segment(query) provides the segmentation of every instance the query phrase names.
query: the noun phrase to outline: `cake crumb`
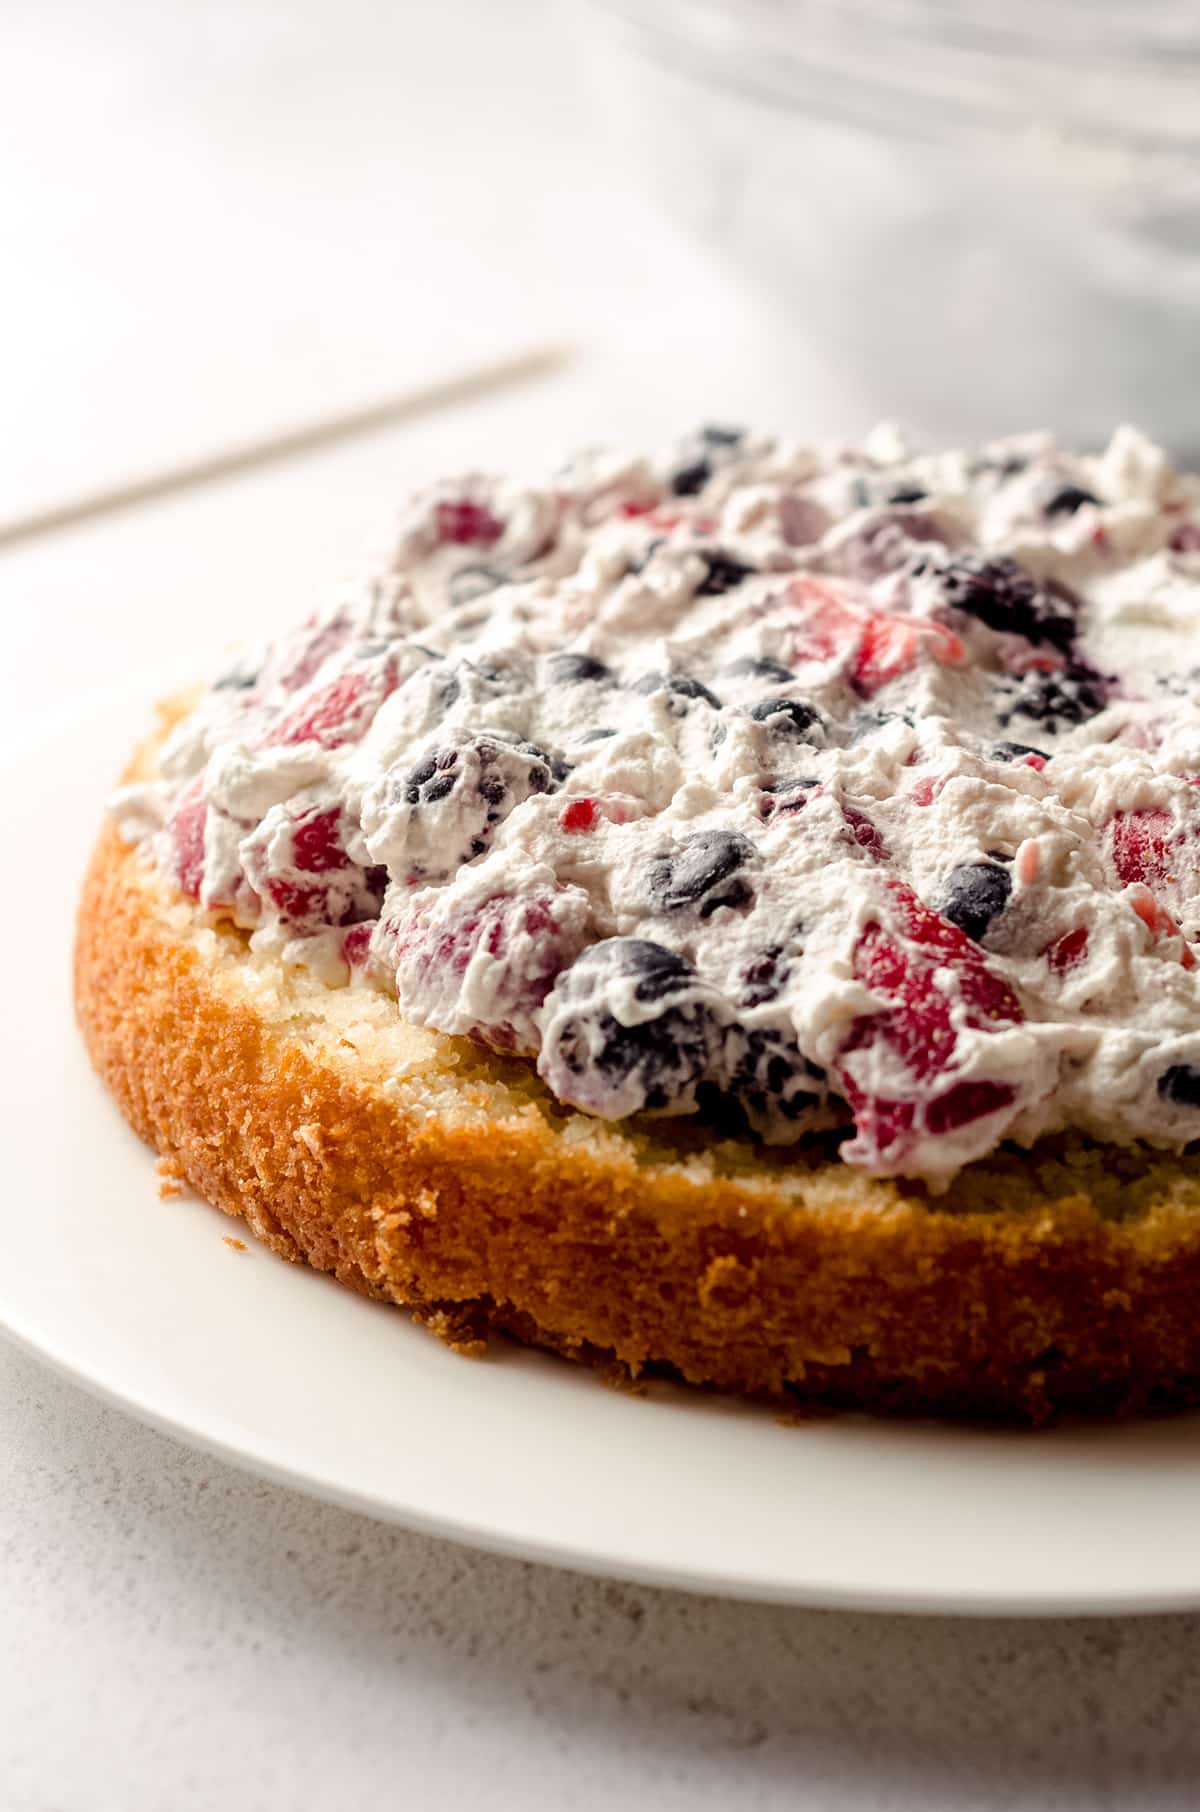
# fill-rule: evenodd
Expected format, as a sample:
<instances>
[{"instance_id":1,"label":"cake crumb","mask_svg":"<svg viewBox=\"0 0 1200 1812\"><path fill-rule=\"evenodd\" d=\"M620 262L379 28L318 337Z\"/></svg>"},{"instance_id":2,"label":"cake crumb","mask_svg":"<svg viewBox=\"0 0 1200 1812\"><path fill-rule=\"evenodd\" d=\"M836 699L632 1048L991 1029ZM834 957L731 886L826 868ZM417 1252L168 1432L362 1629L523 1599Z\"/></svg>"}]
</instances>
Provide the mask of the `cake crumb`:
<instances>
[{"instance_id":1,"label":"cake crumb","mask_svg":"<svg viewBox=\"0 0 1200 1812\"><path fill-rule=\"evenodd\" d=\"M315 1158L320 1156L323 1142L323 1130L319 1122L310 1122L297 1127L293 1136L295 1140L303 1144Z\"/></svg>"},{"instance_id":2,"label":"cake crumb","mask_svg":"<svg viewBox=\"0 0 1200 1812\"><path fill-rule=\"evenodd\" d=\"M226 1245L237 1252L244 1252L248 1249L245 1243L240 1238L231 1235L222 1236Z\"/></svg>"},{"instance_id":3,"label":"cake crumb","mask_svg":"<svg viewBox=\"0 0 1200 1812\"><path fill-rule=\"evenodd\" d=\"M183 1173L177 1160L163 1155L158 1159L156 1167L159 1180L157 1192L160 1199L169 1199L179 1197L183 1192Z\"/></svg>"}]
</instances>

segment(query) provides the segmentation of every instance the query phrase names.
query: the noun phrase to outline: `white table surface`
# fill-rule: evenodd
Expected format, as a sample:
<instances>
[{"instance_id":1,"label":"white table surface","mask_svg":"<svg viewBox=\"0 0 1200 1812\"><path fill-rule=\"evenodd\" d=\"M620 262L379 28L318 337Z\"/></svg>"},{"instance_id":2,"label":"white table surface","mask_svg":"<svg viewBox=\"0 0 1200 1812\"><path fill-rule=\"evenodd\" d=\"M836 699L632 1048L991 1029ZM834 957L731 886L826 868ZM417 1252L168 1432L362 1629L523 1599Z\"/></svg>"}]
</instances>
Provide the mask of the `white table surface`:
<instances>
[{"instance_id":1,"label":"white table surface","mask_svg":"<svg viewBox=\"0 0 1200 1812\"><path fill-rule=\"evenodd\" d=\"M286 620L356 561L365 532L421 474L476 464L535 464L573 441L664 436L707 415L859 426L813 353L810 383L780 395L761 305L617 187L578 90L569 17L534 0L443 0L437 9L319 4L169 7L45 0L0 24L0 134L21 180L0 189L3 515L326 408L344 407L471 356L547 336L572 340L579 356L563 376L310 459L0 553L0 761L118 687L147 697L191 676L248 621ZM598 1808L1049 1809L1193 1807L1200 1765L1200 1622L1192 1618L1025 1623L922 1621L759 1608L599 1582L465 1552L262 1484L143 1429L0 1345L0 1809L4 1812L271 1812L341 1804Z\"/></svg>"}]
</instances>

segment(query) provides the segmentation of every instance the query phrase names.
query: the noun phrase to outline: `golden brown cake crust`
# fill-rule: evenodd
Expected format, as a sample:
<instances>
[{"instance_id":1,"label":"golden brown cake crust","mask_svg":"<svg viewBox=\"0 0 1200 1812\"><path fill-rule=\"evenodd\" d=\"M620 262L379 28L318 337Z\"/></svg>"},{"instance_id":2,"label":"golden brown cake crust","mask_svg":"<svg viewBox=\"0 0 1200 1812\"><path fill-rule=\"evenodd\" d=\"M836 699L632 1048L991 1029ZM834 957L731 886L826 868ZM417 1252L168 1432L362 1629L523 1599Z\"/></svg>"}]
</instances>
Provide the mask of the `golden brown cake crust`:
<instances>
[{"instance_id":1,"label":"golden brown cake crust","mask_svg":"<svg viewBox=\"0 0 1200 1812\"><path fill-rule=\"evenodd\" d=\"M1194 1161L1064 1141L1033 1154L1005 1153L964 1173L948 1195L933 1198L917 1185L870 1181L834 1160L784 1160L739 1143L707 1144L668 1126L612 1130L559 1108L521 1067L486 1057L460 1042L402 1027L392 1001L366 990L335 990L250 957L237 934L208 930L108 827L101 836L82 893L75 964L77 1013L94 1063L133 1127L199 1192L291 1260L303 1260L374 1296L405 1304L452 1343L471 1348L496 1327L579 1358L671 1369L687 1380L790 1401L1043 1418L1060 1407L1124 1410L1200 1400L1200 1169ZM412 1043L388 1077L393 1031Z\"/></svg>"}]
</instances>

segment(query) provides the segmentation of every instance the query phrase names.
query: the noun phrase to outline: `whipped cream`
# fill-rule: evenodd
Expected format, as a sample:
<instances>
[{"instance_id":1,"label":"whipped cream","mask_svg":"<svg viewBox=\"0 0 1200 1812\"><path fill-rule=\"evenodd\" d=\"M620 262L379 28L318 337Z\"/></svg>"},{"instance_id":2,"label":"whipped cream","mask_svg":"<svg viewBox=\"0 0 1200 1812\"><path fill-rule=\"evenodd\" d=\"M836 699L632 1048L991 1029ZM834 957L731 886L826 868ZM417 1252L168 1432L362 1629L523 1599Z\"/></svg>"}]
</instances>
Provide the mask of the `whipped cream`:
<instances>
[{"instance_id":1,"label":"whipped cream","mask_svg":"<svg viewBox=\"0 0 1200 1812\"><path fill-rule=\"evenodd\" d=\"M253 946L310 966L328 982L393 989L404 1017L532 1062L559 1100L595 1115L688 1114L780 1144L821 1137L863 1171L945 1181L996 1146L1074 1126L1098 1138L1180 1148L1200 1134L1200 665L1200 485L1128 427L1097 458L1074 457L1040 433L965 453L913 454L893 430L879 429L861 449L810 448L710 427L659 461L588 452L539 489L473 476L433 487L406 507L371 571L290 636L229 666L169 737L158 781L121 790L115 816L199 908L247 929Z\"/></svg>"}]
</instances>

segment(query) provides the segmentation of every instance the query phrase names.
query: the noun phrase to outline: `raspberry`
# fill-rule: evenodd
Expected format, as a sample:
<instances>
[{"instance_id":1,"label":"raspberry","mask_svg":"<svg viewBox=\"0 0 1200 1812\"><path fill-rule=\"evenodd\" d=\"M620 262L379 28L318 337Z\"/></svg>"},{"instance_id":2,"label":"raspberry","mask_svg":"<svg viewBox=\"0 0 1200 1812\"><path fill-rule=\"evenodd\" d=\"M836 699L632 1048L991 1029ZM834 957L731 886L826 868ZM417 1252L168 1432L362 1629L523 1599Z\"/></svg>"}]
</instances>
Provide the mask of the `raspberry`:
<instances>
[{"instance_id":1,"label":"raspberry","mask_svg":"<svg viewBox=\"0 0 1200 1812\"><path fill-rule=\"evenodd\" d=\"M296 867L305 873L318 874L344 868L350 865L350 859L341 843L341 829L342 813L340 807L335 806L326 810L313 812L297 822L292 834L293 855Z\"/></svg>"},{"instance_id":2,"label":"raspberry","mask_svg":"<svg viewBox=\"0 0 1200 1812\"><path fill-rule=\"evenodd\" d=\"M345 839L352 826L339 804L331 807L291 803L274 806L238 847L248 885L292 931L308 935L327 927L346 927L377 916L386 880L386 871L360 868L345 850Z\"/></svg>"},{"instance_id":3,"label":"raspberry","mask_svg":"<svg viewBox=\"0 0 1200 1812\"><path fill-rule=\"evenodd\" d=\"M1061 936L1049 945L1044 953L1049 966L1056 974L1064 974L1084 961L1088 951L1089 935L1086 927L1077 927Z\"/></svg>"},{"instance_id":4,"label":"raspberry","mask_svg":"<svg viewBox=\"0 0 1200 1812\"><path fill-rule=\"evenodd\" d=\"M292 745L313 740L330 751L362 738L383 701L397 688L395 661L386 658L347 669L324 685L304 695L276 721L264 739L263 746Z\"/></svg>"},{"instance_id":5,"label":"raspberry","mask_svg":"<svg viewBox=\"0 0 1200 1812\"><path fill-rule=\"evenodd\" d=\"M435 531L438 542L444 544L490 547L500 539L504 532L504 525L484 505L464 499L452 501L440 501L435 507Z\"/></svg>"},{"instance_id":6,"label":"raspberry","mask_svg":"<svg viewBox=\"0 0 1200 1812\"><path fill-rule=\"evenodd\" d=\"M204 876L204 850L207 809L203 792L203 775L198 775L181 792L172 809L167 828L173 851L176 880L182 892L194 900L198 901Z\"/></svg>"},{"instance_id":7,"label":"raspberry","mask_svg":"<svg viewBox=\"0 0 1200 1812\"><path fill-rule=\"evenodd\" d=\"M540 1044L535 1018L561 971L575 960L583 946L588 918L587 898L578 890L568 888L546 896L516 897L498 894L465 908L449 894L423 894L414 901L408 918L401 917L395 931L396 991L402 1013L415 1023L466 1036L502 1054L535 1055Z\"/></svg>"},{"instance_id":8,"label":"raspberry","mask_svg":"<svg viewBox=\"0 0 1200 1812\"><path fill-rule=\"evenodd\" d=\"M1161 809L1146 809L1127 813L1118 813L1111 821L1109 827L1112 861L1119 880L1126 885L1139 882L1159 886L1169 879L1168 843L1174 828L1171 813Z\"/></svg>"},{"instance_id":9,"label":"raspberry","mask_svg":"<svg viewBox=\"0 0 1200 1812\"><path fill-rule=\"evenodd\" d=\"M874 861L883 862L890 859L890 853L878 829L868 817L856 808L842 804L841 809L848 829L849 837L855 845L864 849Z\"/></svg>"},{"instance_id":10,"label":"raspberry","mask_svg":"<svg viewBox=\"0 0 1200 1812\"><path fill-rule=\"evenodd\" d=\"M904 883L888 883L889 902L901 928L898 936L874 920L865 927L854 954L854 976L887 1002L886 1010L855 1019L839 1052L835 1069L838 1086L854 1112L858 1138L844 1154L882 1169L901 1165L920 1136L941 1134L1012 1104L1016 1094L1007 1084L961 1083L935 1092L937 1081L953 1069L957 1051L956 1004L969 1028L985 1031L1022 1022L1021 1007L1008 984L988 968L980 951L957 925L923 905ZM876 1097L859 1084L846 1060L882 1041L890 1047L909 1075L903 1097Z\"/></svg>"},{"instance_id":11,"label":"raspberry","mask_svg":"<svg viewBox=\"0 0 1200 1812\"><path fill-rule=\"evenodd\" d=\"M597 814L596 802L590 798L576 798L568 802L560 812L559 822L562 829L571 833L590 831L596 826Z\"/></svg>"}]
</instances>

